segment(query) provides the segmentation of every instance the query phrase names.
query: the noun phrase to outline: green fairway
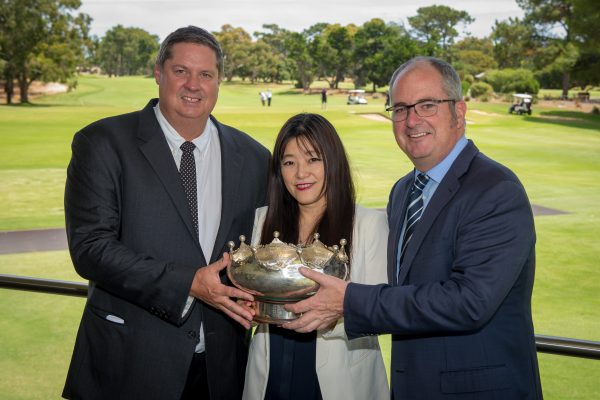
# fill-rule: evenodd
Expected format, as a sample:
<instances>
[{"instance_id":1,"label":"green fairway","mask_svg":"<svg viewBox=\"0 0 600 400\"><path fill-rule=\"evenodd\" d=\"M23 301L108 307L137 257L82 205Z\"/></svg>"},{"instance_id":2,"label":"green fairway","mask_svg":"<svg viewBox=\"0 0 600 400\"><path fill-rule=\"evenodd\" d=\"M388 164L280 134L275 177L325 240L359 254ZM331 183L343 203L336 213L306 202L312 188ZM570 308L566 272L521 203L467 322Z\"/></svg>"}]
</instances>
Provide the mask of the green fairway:
<instances>
[{"instance_id":1,"label":"green fairway","mask_svg":"<svg viewBox=\"0 0 600 400\"><path fill-rule=\"evenodd\" d=\"M469 102L467 137L473 140L482 152L511 168L521 178L533 205L559 210L562 214L537 216L537 266L533 300L533 310L536 333L600 341L600 270L597 266L600 255L600 116L535 106L533 116L508 115L508 104ZM71 139L78 129L98 119L140 109L158 93L153 78L136 77L114 78L82 76L75 92L39 98L27 106L0 106L0 231L64 227L63 199L65 169L69 161ZM368 207L385 207L390 188L397 179L411 170L412 165L396 145L389 122L368 118L361 113L382 114L384 98L369 99L369 105L348 106L344 95L329 91L327 110L321 110L320 93L304 94L287 85L237 83L222 83L219 101L214 114L220 121L245 131L270 148L279 129L287 118L298 112L315 112L324 114L336 127L347 149L356 179L360 203ZM60 396L84 300L77 298L2 290L0 299L0 399L46 399ZM547 399L591 399L600 397L596 382L600 374L600 362L581 359L539 354L544 394ZM0 255L0 273L27 275L54 279L77 280L66 251ZM274 93L271 108L261 106L258 92L268 89ZM389 335L381 339L388 366L390 350Z\"/></svg>"}]
</instances>

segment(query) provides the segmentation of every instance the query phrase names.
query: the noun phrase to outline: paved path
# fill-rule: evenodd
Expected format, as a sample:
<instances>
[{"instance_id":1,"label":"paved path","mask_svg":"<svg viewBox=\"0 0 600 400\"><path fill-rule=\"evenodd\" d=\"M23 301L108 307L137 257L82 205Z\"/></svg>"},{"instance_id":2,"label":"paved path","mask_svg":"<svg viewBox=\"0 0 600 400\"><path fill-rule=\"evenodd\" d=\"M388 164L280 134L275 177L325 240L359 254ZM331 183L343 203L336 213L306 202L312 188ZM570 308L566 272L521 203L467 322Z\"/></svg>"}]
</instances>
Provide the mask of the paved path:
<instances>
[{"instance_id":1,"label":"paved path","mask_svg":"<svg viewBox=\"0 0 600 400\"><path fill-rule=\"evenodd\" d=\"M18 231L0 231L0 254L4 254L41 251L62 250L67 249L67 240L66 233L64 228L59 228L55 229L46 229Z\"/></svg>"},{"instance_id":2,"label":"paved path","mask_svg":"<svg viewBox=\"0 0 600 400\"><path fill-rule=\"evenodd\" d=\"M23 231L0 231L0 254L5 254L59 250L63 250L67 249L67 240L64 228L57 228L55 229L27 230ZM533 211L535 216L566 214L566 212L554 209L533 205Z\"/></svg>"}]
</instances>

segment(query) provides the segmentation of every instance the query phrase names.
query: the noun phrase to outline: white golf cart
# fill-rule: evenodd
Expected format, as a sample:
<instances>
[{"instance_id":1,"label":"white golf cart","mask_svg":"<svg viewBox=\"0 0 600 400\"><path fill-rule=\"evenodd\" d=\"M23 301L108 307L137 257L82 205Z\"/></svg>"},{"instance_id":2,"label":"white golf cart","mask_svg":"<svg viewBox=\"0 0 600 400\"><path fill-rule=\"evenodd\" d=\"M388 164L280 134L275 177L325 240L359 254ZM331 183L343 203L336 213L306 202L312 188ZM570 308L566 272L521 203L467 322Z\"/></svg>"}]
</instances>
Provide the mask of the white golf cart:
<instances>
[{"instance_id":1,"label":"white golf cart","mask_svg":"<svg viewBox=\"0 0 600 400\"><path fill-rule=\"evenodd\" d=\"M363 90L349 90L348 93L347 103L348 105L357 104L366 104L368 103L366 99L364 97L365 91Z\"/></svg>"},{"instance_id":2,"label":"white golf cart","mask_svg":"<svg viewBox=\"0 0 600 400\"><path fill-rule=\"evenodd\" d=\"M531 115L532 111L531 104L532 106L532 96L527 94L513 94L513 104L510 106L509 111L510 114L515 113L519 115L526 114Z\"/></svg>"}]
</instances>

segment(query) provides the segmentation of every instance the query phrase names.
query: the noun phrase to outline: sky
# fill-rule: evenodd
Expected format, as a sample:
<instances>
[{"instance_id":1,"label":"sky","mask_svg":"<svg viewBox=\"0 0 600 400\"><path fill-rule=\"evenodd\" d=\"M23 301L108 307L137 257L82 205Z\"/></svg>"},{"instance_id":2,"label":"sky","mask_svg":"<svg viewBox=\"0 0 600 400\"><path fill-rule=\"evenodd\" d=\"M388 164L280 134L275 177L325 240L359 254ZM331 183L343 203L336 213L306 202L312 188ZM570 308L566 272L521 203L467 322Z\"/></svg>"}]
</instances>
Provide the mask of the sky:
<instances>
[{"instance_id":1,"label":"sky","mask_svg":"<svg viewBox=\"0 0 600 400\"><path fill-rule=\"evenodd\" d=\"M182 26L195 25L211 31L219 31L224 24L241 27L251 34L257 31L262 31L262 25L273 23L288 30L299 32L318 22L361 25L372 18L380 18L387 22L403 23L408 26L407 17L416 15L418 8L439 4L466 11L475 19L474 23L468 25L466 30L474 36L483 37L490 34L495 20L504 20L510 17L522 17L523 13L514 0L452 0L446 1L414 0L351 0L337 1L315 0L216 0L209 1L194 0L83 0L79 11L91 16L93 20L91 25L92 33L100 37L108 30L118 24L128 27L138 27L158 36L162 40L172 31Z\"/></svg>"}]
</instances>

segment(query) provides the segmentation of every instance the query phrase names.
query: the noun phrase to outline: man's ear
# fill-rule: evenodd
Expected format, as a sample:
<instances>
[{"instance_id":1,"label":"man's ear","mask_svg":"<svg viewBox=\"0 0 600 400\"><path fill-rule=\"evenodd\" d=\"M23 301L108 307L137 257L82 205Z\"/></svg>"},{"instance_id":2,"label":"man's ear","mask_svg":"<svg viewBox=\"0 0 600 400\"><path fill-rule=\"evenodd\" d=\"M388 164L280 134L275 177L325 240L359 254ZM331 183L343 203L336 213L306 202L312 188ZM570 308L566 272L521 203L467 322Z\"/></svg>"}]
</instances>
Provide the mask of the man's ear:
<instances>
[{"instance_id":1,"label":"man's ear","mask_svg":"<svg viewBox=\"0 0 600 400\"><path fill-rule=\"evenodd\" d=\"M157 64L155 64L154 69L154 75L155 81L158 85L160 83L161 73L161 69L159 65Z\"/></svg>"},{"instance_id":2,"label":"man's ear","mask_svg":"<svg viewBox=\"0 0 600 400\"><path fill-rule=\"evenodd\" d=\"M456 116L457 122L456 120L457 128L460 130L464 132L465 128L465 119L467 108L466 102L463 100L459 100L461 101L456 101L455 106Z\"/></svg>"}]
</instances>

